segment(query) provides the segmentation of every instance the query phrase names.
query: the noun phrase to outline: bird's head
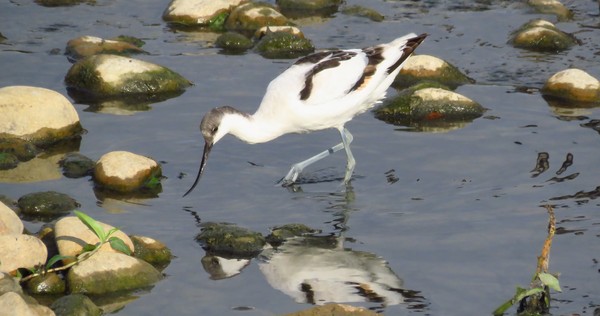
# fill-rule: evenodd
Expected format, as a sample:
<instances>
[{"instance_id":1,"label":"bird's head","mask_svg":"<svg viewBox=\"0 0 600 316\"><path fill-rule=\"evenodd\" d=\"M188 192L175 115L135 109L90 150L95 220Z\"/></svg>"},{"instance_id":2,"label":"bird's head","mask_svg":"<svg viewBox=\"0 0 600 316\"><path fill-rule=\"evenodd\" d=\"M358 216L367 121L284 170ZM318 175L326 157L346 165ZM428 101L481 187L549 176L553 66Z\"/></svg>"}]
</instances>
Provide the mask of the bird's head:
<instances>
[{"instance_id":1,"label":"bird's head","mask_svg":"<svg viewBox=\"0 0 600 316\"><path fill-rule=\"evenodd\" d=\"M195 187L199 181L207 162L209 154L214 144L216 143L229 132L230 126L224 118L231 113L237 112L238 111L230 107L225 106L223 107L218 107L211 110L204 116L200 124L200 130L203 136L205 143L202 157L197 176L192 186L183 196L188 195Z\"/></svg>"}]
</instances>

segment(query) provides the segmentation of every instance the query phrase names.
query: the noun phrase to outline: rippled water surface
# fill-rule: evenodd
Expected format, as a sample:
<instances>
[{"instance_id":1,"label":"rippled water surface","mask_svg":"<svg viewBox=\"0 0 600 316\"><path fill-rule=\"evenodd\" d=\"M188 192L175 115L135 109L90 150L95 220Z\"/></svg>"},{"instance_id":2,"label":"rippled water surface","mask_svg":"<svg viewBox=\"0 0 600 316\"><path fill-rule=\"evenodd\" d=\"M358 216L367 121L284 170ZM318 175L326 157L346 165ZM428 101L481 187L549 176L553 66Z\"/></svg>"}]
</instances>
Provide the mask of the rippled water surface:
<instances>
[{"instance_id":1,"label":"rippled water surface","mask_svg":"<svg viewBox=\"0 0 600 316\"><path fill-rule=\"evenodd\" d=\"M227 57L211 46L216 34L172 30L160 18L168 1L96 1L94 5L48 8L23 0L0 2L0 31L7 39L0 43L0 86L29 85L53 89L66 95L63 79L71 64L63 54L67 40L86 34L108 38L123 34L141 38L147 43L143 48L151 54L136 57L166 66L196 83L182 95L125 116L93 111L83 104L75 104L86 132L78 151L94 160L112 150L125 150L148 156L163 163L163 192L156 199L134 200L98 199L88 178L70 179L62 177L27 183L0 183L0 192L15 199L30 192L53 190L69 194L81 204L81 210L102 221L118 226L128 233L155 237L168 245L176 257L165 271L167 277L148 292L135 293L138 298L117 313L124 315L276 315L310 307L291 276L303 273L323 279L341 270L326 270L339 263L333 258L345 258L349 272L347 288L358 272L381 276L404 290L388 294L387 302L353 302L392 315L486 315L514 294L515 285L528 286L546 234L547 216L544 204L555 207L558 230L553 242L550 271L559 272L563 293L553 294L552 315L592 314L600 303L600 239L599 178L600 144L598 108L563 108L550 105L537 91L549 76L568 67L578 67L600 79L600 26L597 1L563 1L575 11L575 21L557 23L558 28L574 34L582 44L560 54L531 53L506 45L510 33L528 20L541 17L556 22L553 16L536 14L519 1L346 1L375 8L386 16L384 23L338 14L326 19L304 19L297 22L317 49L336 47L363 47L389 40L409 32L431 34L417 53L434 55L451 62L478 82L456 90L489 109L485 116L459 129L443 132L407 132L405 128L389 125L366 113L346 125L356 138L351 147L358 162L351 188L342 188L337 179L343 177L345 155L337 154L308 169L304 177L336 180L303 184L291 190L274 185L287 172L290 164L340 142L335 130L303 135L288 135L266 144L248 145L228 136L216 145L202 180L192 195L180 198L192 183L204 144L196 126L205 112L216 105L232 105L253 113L269 81L291 64L289 60L267 60L254 53ZM200 262L205 253L195 239L199 222L230 222L266 234L272 226L297 222L319 229L343 246L343 250L289 245L288 257L272 257L270 261L253 260L235 277L213 281ZM549 157L549 168L540 174L533 172L538 154L545 152ZM569 152L574 163L560 174L556 174ZM27 222L27 229L36 231L43 223ZM289 270L277 276L277 263ZM368 290L350 287L368 298Z\"/></svg>"}]
</instances>

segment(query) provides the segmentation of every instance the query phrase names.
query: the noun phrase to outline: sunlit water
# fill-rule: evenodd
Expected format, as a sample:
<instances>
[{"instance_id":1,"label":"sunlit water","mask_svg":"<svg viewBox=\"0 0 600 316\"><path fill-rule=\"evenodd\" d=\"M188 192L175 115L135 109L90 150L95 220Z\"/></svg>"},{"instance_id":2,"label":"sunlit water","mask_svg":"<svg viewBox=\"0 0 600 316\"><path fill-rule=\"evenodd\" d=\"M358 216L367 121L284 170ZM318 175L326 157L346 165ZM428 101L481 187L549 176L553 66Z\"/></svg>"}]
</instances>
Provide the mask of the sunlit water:
<instances>
[{"instance_id":1,"label":"sunlit water","mask_svg":"<svg viewBox=\"0 0 600 316\"><path fill-rule=\"evenodd\" d=\"M15 199L30 192L53 190L69 194L81 204L81 209L95 218L122 228L126 233L152 236L167 244L176 257L165 271L166 278L118 313L125 315L171 314L176 315L274 315L311 307L265 273L264 260L252 260L237 276L213 281L200 262L205 253L194 239L202 221L229 222L267 234L269 227L289 223L301 223L319 229L339 242L340 257L381 257L387 264L370 258L368 266L383 266L388 279L401 283L404 292L390 296L389 303L353 302L389 314L473 315L488 314L514 294L515 285L527 287L546 236L547 218L545 204L554 205L559 228L553 244L549 271L559 272L563 293L553 295L552 314L591 313L600 302L598 253L600 228L598 200L600 134L588 125L600 116L597 108L571 109L551 107L537 91L551 74L569 67L581 68L600 79L600 33L596 1L564 1L576 11L576 21L557 23L558 28L575 34L583 44L560 54L541 54L515 49L506 44L510 33L530 19L543 17L555 22L552 16L537 15L521 3L492 1L493 5L428 1L347 1L376 8L387 17L383 23L337 14L329 19L300 20L302 30L318 49L337 47L361 47L392 39L409 32L432 34L417 52L434 55L451 62L478 82L456 90L488 108L486 115L461 129L443 133L414 132L376 120L370 112L355 119L347 126L355 137L352 147L358 165L350 188L340 187L346 157L339 153L308 169L303 179L335 180L303 184L291 190L274 185L288 170L290 164L340 142L336 130L304 135L288 135L266 144L250 146L228 136L216 145L203 178L191 196L180 198L192 183L204 145L197 127L204 112L217 105L232 105L250 113L256 108L269 81L291 64L286 60L267 60L251 52L241 56L225 56L210 46L215 35L171 30L160 18L166 1L99 1L95 4L47 9L29 1L0 2L0 32L8 39L0 43L0 86L29 85L53 89L67 95L62 81L70 65L63 53L67 40L86 34L108 38L122 34L143 38L150 54L138 58L167 66L196 83L179 97L151 105L150 110L125 116L91 112L86 104L75 105L85 130L79 151L95 160L111 150L126 150L155 158L163 164L163 192L155 199L121 201L96 197L89 179L60 179L30 183L0 183L0 192ZM532 171L540 152L549 155L549 169L538 175ZM573 164L560 175L556 174L569 152L573 155ZM27 229L34 231L43 223L26 222ZM314 259L330 258L314 249ZM290 254L310 252L290 249Z\"/></svg>"}]
</instances>

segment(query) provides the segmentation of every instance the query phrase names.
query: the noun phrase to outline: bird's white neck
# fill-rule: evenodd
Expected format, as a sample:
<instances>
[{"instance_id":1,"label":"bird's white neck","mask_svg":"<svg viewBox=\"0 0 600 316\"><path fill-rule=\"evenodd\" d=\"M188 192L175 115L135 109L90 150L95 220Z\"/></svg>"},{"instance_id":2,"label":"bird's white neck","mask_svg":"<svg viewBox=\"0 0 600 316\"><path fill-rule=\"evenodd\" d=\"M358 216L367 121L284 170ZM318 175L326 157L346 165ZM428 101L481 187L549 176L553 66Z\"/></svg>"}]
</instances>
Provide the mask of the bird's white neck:
<instances>
[{"instance_id":1,"label":"bird's white neck","mask_svg":"<svg viewBox=\"0 0 600 316\"><path fill-rule=\"evenodd\" d=\"M276 122L266 122L262 120L254 115L251 115L241 112L229 113L223 117L220 128L224 128L230 134L245 142L250 144L267 142L276 138L284 134L276 124Z\"/></svg>"}]
</instances>

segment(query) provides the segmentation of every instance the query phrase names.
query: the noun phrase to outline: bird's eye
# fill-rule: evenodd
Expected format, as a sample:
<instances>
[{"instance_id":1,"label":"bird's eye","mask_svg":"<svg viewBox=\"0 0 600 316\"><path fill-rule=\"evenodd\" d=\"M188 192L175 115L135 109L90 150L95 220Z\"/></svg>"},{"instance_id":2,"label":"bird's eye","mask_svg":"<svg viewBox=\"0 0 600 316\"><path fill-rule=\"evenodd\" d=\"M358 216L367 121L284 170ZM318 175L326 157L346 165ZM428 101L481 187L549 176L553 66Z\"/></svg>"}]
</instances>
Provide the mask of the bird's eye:
<instances>
[{"instance_id":1,"label":"bird's eye","mask_svg":"<svg viewBox=\"0 0 600 316\"><path fill-rule=\"evenodd\" d=\"M216 133L218 131L218 127L214 127L212 130L212 133Z\"/></svg>"}]
</instances>

